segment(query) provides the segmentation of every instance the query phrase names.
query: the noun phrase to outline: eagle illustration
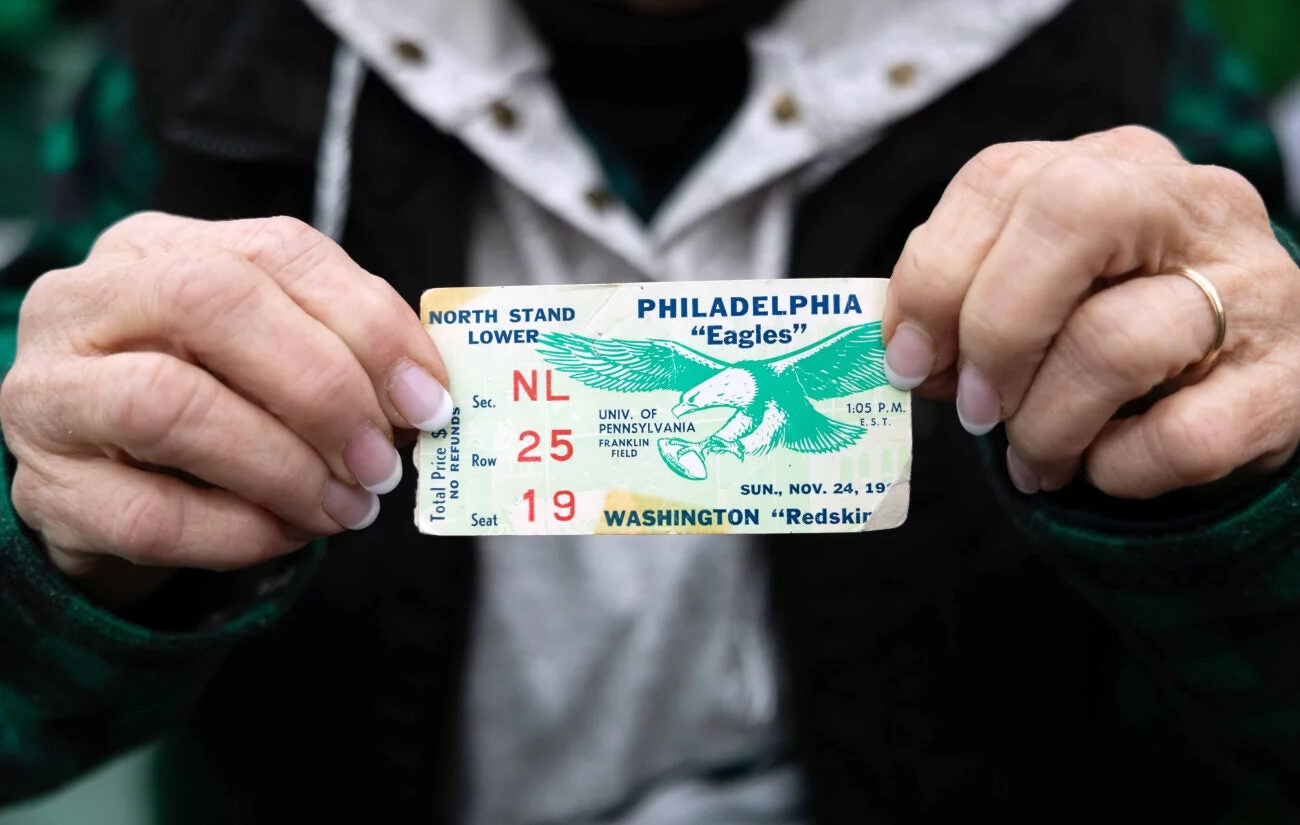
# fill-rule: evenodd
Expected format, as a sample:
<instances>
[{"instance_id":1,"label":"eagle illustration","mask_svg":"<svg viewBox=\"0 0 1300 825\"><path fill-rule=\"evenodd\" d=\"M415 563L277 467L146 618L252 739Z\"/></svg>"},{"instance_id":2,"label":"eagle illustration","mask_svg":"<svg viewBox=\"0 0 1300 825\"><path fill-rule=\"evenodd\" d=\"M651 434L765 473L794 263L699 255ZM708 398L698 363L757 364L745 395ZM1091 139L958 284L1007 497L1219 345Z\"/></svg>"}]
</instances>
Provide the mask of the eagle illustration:
<instances>
[{"instance_id":1,"label":"eagle illustration","mask_svg":"<svg viewBox=\"0 0 1300 825\"><path fill-rule=\"evenodd\" d=\"M816 410L811 402L860 393L886 384L879 321L843 329L794 352L767 359L727 363L670 340L597 339L569 333L547 333L539 336L538 353L552 366L593 388L623 393L674 390L682 394L670 413L676 417L719 406L736 412L714 433L699 443L673 437L659 439L657 447L666 465L680 476L694 480L707 479L706 455L728 453L743 461L749 455L762 455L778 447L806 453L832 453L854 444L866 432L863 428L831 419Z\"/></svg>"}]
</instances>

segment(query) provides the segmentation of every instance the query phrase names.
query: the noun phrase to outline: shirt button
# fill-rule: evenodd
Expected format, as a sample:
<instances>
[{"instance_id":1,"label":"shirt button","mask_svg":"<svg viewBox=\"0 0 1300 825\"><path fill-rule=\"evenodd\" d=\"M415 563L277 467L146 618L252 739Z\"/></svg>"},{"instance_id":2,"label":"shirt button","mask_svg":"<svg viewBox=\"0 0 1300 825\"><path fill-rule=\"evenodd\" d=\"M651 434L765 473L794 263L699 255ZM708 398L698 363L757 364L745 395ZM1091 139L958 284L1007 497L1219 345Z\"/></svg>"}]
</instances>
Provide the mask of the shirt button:
<instances>
[{"instance_id":1,"label":"shirt button","mask_svg":"<svg viewBox=\"0 0 1300 825\"><path fill-rule=\"evenodd\" d=\"M518 122L517 114L515 109L502 101L493 101L489 107L489 114L495 126L502 131L509 131L514 129Z\"/></svg>"},{"instance_id":2,"label":"shirt button","mask_svg":"<svg viewBox=\"0 0 1300 825\"><path fill-rule=\"evenodd\" d=\"M788 93L780 93L773 102L772 111L773 118L779 123L788 124L793 122L799 118L799 106L794 97Z\"/></svg>"},{"instance_id":3,"label":"shirt button","mask_svg":"<svg viewBox=\"0 0 1300 825\"><path fill-rule=\"evenodd\" d=\"M603 212L611 206L614 200L614 195L610 190L604 187L591 187L584 194L584 198L589 207L593 210L599 212Z\"/></svg>"},{"instance_id":4,"label":"shirt button","mask_svg":"<svg viewBox=\"0 0 1300 825\"><path fill-rule=\"evenodd\" d=\"M407 39L398 39L392 43L392 51L402 62L413 66L425 64L427 57L424 50L417 42Z\"/></svg>"},{"instance_id":5,"label":"shirt button","mask_svg":"<svg viewBox=\"0 0 1300 825\"><path fill-rule=\"evenodd\" d=\"M910 62L901 62L889 67L887 75L890 85L896 89L905 89L913 85L919 73L917 65Z\"/></svg>"}]
</instances>

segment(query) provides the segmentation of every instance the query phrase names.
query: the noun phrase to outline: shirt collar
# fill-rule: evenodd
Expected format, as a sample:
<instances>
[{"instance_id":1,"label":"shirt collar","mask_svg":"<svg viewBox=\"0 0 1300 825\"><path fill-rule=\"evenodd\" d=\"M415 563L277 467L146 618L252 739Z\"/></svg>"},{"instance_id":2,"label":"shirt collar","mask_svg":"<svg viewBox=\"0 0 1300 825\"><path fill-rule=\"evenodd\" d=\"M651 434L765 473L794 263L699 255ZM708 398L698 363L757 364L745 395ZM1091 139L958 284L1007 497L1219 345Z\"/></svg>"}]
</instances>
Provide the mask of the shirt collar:
<instances>
[{"instance_id":1,"label":"shirt collar","mask_svg":"<svg viewBox=\"0 0 1300 825\"><path fill-rule=\"evenodd\" d=\"M545 71L548 64L546 52L522 16L508 0L304 0L318 16L362 54L368 64L381 75L396 81L395 86L423 86L424 114L445 130L456 132L465 120L508 94L522 79Z\"/></svg>"},{"instance_id":2,"label":"shirt collar","mask_svg":"<svg viewBox=\"0 0 1300 825\"><path fill-rule=\"evenodd\" d=\"M566 120L561 102L543 75L548 65L547 51L509 0L304 0L418 111L440 128L461 138L507 181L647 271L655 270L661 251L712 212L766 184L806 168L827 169L871 145L886 126L918 110L995 60L1066 6L1070 0L795 0L766 26L750 34L754 68L750 93L729 127L663 205L649 228L641 227L625 208L595 209L583 195L602 178L597 160ZM499 101L513 101L523 123L508 136L493 128L490 114Z\"/></svg>"},{"instance_id":3,"label":"shirt collar","mask_svg":"<svg viewBox=\"0 0 1300 825\"><path fill-rule=\"evenodd\" d=\"M809 88L823 91L815 97L835 98L836 121L861 119L863 79L877 74L882 56L906 60L913 55L925 55L934 83L954 82L969 73L972 63L989 62L1002 51L989 46L1018 38L1062 9L1069 0L792 0L788 7L750 39L759 59L796 68ZM524 78L545 71L548 64L547 51L509 0L305 0L318 15L353 44L381 74L394 74L436 87L425 97L434 103L433 119L444 128L453 128L468 115L507 95Z\"/></svg>"}]
</instances>

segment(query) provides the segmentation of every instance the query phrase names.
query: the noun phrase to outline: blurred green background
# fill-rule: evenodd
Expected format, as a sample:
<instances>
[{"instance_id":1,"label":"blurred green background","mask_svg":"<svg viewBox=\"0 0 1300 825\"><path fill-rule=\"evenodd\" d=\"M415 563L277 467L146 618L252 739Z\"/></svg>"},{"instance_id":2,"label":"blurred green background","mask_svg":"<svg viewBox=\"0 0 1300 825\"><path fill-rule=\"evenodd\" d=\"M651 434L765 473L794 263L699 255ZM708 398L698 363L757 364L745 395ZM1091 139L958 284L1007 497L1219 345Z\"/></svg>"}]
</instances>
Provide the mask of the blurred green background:
<instances>
[{"instance_id":1,"label":"blurred green background","mask_svg":"<svg viewBox=\"0 0 1300 825\"><path fill-rule=\"evenodd\" d=\"M1300 219L1300 0L1189 0L1194 12L1206 14L1229 46L1238 50L1253 66L1262 93L1272 99L1272 121L1287 168L1291 212L1294 219ZM1298 224L1293 220L1290 225L1293 230Z\"/></svg>"},{"instance_id":2,"label":"blurred green background","mask_svg":"<svg viewBox=\"0 0 1300 825\"><path fill-rule=\"evenodd\" d=\"M0 266L20 249L30 235L31 218L42 206L40 142L46 127L69 109L76 92L98 60L105 35L102 13L105 3L94 0L0 0ZM149 751L142 751L123 757L62 792L30 804L0 812L0 825L151 825L154 821L149 809Z\"/></svg>"},{"instance_id":3,"label":"blurred green background","mask_svg":"<svg viewBox=\"0 0 1300 825\"><path fill-rule=\"evenodd\" d=\"M1199 0L1199 4L1212 18L1225 39L1254 61L1264 92L1277 95L1292 84L1300 74L1300 2L1296 0Z\"/></svg>"},{"instance_id":4,"label":"blurred green background","mask_svg":"<svg viewBox=\"0 0 1300 825\"><path fill-rule=\"evenodd\" d=\"M39 160L43 130L69 108L79 86L89 74L99 56L104 35L101 0L0 0L0 267L18 253L31 235L30 217L42 208L42 172Z\"/></svg>"},{"instance_id":5,"label":"blurred green background","mask_svg":"<svg viewBox=\"0 0 1300 825\"><path fill-rule=\"evenodd\" d=\"M40 211L43 197L39 161L42 135L68 107L99 58L107 30L102 19L103 0L0 0L0 267L21 249L31 232L31 217ZM1191 0L1198 13L1208 16L1229 44L1243 53L1255 70L1261 91L1277 100L1274 121L1282 136L1293 171L1293 211L1300 212L1300 138L1300 0ZM144 749L116 760L75 785L32 803L0 812L0 825L150 825L154 820L148 807L151 751Z\"/></svg>"},{"instance_id":6,"label":"blurred green background","mask_svg":"<svg viewBox=\"0 0 1300 825\"><path fill-rule=\"evenodd\" d=\"M43 128L67 110L77 90L97 61L104 36L100 3L53 0L0 0L0 182L0 217L12 218L31 214L39 203L40 181L39 149Z\"/></svg>"}]
</instances>

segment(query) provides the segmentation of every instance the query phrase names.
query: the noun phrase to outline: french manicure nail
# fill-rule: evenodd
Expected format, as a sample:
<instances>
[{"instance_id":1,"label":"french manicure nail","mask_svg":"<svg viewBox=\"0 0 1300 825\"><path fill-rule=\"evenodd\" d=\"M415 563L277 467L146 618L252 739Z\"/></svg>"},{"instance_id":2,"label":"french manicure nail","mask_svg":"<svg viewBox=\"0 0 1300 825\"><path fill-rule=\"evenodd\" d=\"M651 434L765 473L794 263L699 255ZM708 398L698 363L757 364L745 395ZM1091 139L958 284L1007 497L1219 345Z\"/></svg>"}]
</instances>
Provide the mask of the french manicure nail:
<instances>
[{"instance_id":1,"label":"french manicure nail","mask_svg":"<svg viewBox=\"0 0 1300 825\"><path fill-rule=\"evenodd\" d=\"M993 385L975 365L967 363L960 371L956 401L956 407L959 419L963 427L972 435L981 436L988 433L999 423L1001 416L1001 403L997 392Z\"/></svg>"},{"instance_id":2,"label":"french manicure nail","mask_svg":"<svg viewBox=\"0 0 1300 825\"><path fill-rule=\"evenodd\" d=\"M383 495L395 489L403 476L400 456L395 448L382 433L375 429L366 429L349 440L343 449L343 461L367 492Z\"/></svg>"},{"instance_id":3,"label":"french manicure nail","mask_svg":"<svg viewBox=\"0 0 1300 825\"><path fill-rule=\"evenodd\" d=\"M427 372L413 363L407 362L398 367L391 382L389 392L393 404L406 420L421 431L432 432L442 429L450 422L454 404L447 390Z\"/></svg>"},{"instance_id":4,"label":"french manicure nail","mask_svg":"<svg viewBox=\"0 0 1300 825\"><path fill-rule=\"evenodd\" d=\"M936 354L932 339L923 330L906 321L899 324L886 349L884 360L885 374L891 385L900 390L910 390L918 386L927 379L934 365Z\"/></svg>"},{"instance_id":5,"label":"french manicure nail","mask_svg":"<svg viewBox=\"0 0 1300 825\"><path fill-rule=\"evenodd\" d=\"M322 498L322 509L335 521L349 530L361 530L371 525L378 516L380 506L378 496L362 489L346 485L334 479L330 479L327 483Z\"/></svg>"},{"instance_id":6,"label":"french manicure nail","mask_svg":"<svg viewBox=\"0 0 1300 825\"><path fill-rule=\"evenodd\" d=\"M1006 454L1006 461L1008 474L1013 485L1021 492L1027 495L1035 494L1042 489L1040 478L1015 451L1012 447L1008 446Z\"/></svg>"}]
</instances>

